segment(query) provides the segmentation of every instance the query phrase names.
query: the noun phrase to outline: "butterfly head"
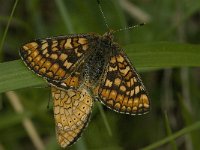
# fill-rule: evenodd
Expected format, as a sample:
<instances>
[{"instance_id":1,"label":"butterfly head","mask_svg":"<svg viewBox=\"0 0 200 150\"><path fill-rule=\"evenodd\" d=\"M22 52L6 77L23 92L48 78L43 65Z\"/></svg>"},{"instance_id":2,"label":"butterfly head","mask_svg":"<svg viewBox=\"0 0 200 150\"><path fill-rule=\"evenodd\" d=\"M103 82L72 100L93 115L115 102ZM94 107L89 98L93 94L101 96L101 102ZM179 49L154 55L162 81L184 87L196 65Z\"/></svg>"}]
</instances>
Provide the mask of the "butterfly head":
<instances>
[{"instance_id":1,"label":"butterfly head","mask_svg":"<svg viewBox=\"0 0 200 150\"><path fill-rule=\"evenodd\" d=\"M111 46L113 42L114 37L113 33L115 32L113 30L109 30L109 31L105 33L102 37L102 41L105 46Z\"/></svg>"}]
</instances>

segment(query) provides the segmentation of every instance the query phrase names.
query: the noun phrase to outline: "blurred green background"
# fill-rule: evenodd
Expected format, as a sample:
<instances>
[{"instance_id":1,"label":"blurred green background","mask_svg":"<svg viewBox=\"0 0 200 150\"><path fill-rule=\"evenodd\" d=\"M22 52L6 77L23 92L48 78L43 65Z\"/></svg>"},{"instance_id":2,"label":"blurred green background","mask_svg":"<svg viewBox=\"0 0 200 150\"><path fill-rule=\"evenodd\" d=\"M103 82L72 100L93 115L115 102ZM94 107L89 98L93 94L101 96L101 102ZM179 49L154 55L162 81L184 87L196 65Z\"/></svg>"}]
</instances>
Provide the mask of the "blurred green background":
<instances>
[{"instance_id":1,"label":"blurred green background","mask_svg":"<svg viewBox=\"0 0 200 150\"><path fill-rule=\"evenodd\" d=\"M119 114L108 109L96 102L89 125L78 142L71 146L69 150L125 150L148 149L174 150L178 149L185 150L200 150L200 126L200 56L200 0L194 0L108 0L100 0L102 8L106 17L110 29L116 30L145 22L145 26L140 27L129 30L120 31L115 34L115 39L125 50L133 63L139 71L145 84L150 96L152 105L150 113L142 116L131 116ZM101 34L106 33L107 29L103 18L98 7L96 0L88 0L84 1L78 0L1 0L0 3L0 68L0 87L1 91L0 100L0 150L25 150L44 149L51 150L60 149L55 136L54 122L50 89L44 82L25 68L21 60L13 61L20 58L18 52L23 43L39 38L43 38L60 35L95 32ZM29 80L25 77L24 72L28 74ZM15 89L14 93L7 91ZM50 106L47 109L48 101Z\"/></svg>"}]
</instances>

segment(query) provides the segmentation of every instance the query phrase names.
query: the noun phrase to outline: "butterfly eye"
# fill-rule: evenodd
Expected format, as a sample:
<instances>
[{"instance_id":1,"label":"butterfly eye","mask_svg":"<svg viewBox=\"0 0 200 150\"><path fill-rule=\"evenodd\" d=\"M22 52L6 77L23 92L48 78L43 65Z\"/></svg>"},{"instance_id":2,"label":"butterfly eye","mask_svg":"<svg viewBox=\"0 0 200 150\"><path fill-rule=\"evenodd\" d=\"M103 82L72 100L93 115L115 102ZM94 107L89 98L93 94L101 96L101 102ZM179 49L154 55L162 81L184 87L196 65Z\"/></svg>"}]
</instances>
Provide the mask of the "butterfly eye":
<instances>
[{"instance_id":1,"label":"butterfly eye","mask_svg":"<svg viewBox=\"0 0 200 150\"><path fill-rule=\"evenodd\" d=\"M110 47L112 43L111 39L110 38L106 36L106 37L102 39L101 44L102 47Z\"/></svg>"}]
</instances>

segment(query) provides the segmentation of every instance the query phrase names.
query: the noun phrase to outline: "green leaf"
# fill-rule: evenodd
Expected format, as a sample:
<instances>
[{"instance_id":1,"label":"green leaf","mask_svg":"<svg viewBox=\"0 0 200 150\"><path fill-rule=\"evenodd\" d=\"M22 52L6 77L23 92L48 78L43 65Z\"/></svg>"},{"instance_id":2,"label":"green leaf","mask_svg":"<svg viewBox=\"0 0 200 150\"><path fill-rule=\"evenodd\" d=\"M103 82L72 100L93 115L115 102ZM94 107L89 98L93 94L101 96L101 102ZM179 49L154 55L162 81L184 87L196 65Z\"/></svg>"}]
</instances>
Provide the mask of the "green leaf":
<instances>
[{"instance_id":1,"label":"green leaf","mask_svg":"<svg viewBox=\"0 0 200 150\"><path fill-rule=\"evenodd\" d=\"M0 78L0 93L12 90L28 87L33 86L39 86L45 83L43 79L35 75L32 71L28 70L26 66L25 66L21 60L17 60L8 62L2 63L0 63L0 73L1 71Z\"/></svg>"},{"instance_id":2,"label":"green leaf","mask_svg":"<svg viewBox=\"0 0 200 150\"><path fill-rule=\"evenodd\" d=\"M185 44L168 42L160 42L156 43L152 43L136 44L127 45L125 48L127 49L127 53L132 62L137 66L143 68L149 67L147 68L155 67L159 68L180 67L195 67L200 66L200 45Z\"/></svg>"},{"instance_id":3,"label":"green leaf","mask_svg":"<svg viewBox=\"0 0 200 150\"><path fill-rule=\"evenodd\" d=\"M153 68L157 68L182 67L186 66L189 67L195 67L200 66L200 45L184 44L173 43L165 42L157 42L159 43L131 44L124 47L125 51L133 63L136 68L140 70L149 70ZM12 90L34 86L40 86L45 84L45 81L40 77L39 77L32 72L23 64L22 60L15 60L15 61L0 63L0 93Z\"/></svg>"}]
</instances>

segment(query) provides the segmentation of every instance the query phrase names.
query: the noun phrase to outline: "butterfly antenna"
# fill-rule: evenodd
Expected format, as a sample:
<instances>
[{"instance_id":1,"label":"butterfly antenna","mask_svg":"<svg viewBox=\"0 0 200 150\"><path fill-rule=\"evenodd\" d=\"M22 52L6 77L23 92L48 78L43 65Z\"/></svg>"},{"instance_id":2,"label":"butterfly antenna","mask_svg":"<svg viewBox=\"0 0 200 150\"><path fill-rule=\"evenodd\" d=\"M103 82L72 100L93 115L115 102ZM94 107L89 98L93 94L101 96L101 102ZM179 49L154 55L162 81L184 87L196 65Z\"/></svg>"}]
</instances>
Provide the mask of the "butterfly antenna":
<instances>
[{"instance_id":1,"label":"butterfly antenna","mask_svg":"<svg viewBox=\"0 0 200 150\"><path fill-rule=\"evenodd\" d=\"M114 31L114 33L121 31L127 30L131 30L131 29L139 27L145 25L145 23L140 23L142 24L139 24L132 26L119 29Z\"/></svg>"},{"instance_id":2,"label":"butterfly antenna","mask_svg":"<svg viewBox=\"0 0 200 150\"><path fill-rule=\"evenodd\" d=\"M105 16L100 3L100 0L97 0L98 6L103 17L105 25L106 25L107 29L109 29L109 27Z\"/></svg>"}]
</instances>

